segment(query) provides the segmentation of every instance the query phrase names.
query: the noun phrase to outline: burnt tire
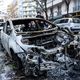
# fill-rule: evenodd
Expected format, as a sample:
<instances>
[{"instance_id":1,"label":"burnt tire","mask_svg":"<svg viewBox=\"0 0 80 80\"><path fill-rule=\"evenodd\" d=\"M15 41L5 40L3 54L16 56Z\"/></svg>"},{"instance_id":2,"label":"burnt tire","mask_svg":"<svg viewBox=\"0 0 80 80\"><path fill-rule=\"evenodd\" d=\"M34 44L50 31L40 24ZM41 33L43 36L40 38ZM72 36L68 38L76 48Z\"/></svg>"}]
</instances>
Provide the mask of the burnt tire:
<instances>
[{"instance_id":1,"label":"burnt tire","mask_svg":"<svg viewBox=\"0 0 80 80\"><path fill-rule=\"evenodd\" d=\"M31 69L30 65L27 65L25 68L25 75L28 76L34 76L35 77L42 76L46 77L47 75L47 71L46 70L42 71L41 72L37 66L36 66L32 68Z\"/></svg>"},{"instance_id":2,"label":"burnt tire","mask_svg":"<svg viewBox=\"0 0 80 80\"><path fill-rule=\"evenodd\" d=\"M30 71L30 66L27 64L24 69L24 72L26 76L30 76L32 73L31 69Z\"/></svg>"},{"instance_id":3,"label":"burnt tire","mask_svg":"<svg viewBox=\"0 0 80 80\"><path fill-rule=\"evenodd\" d=\"M37 67L35 66L36 67L31 67L30 63L29 65L28 63L25 67L25 75L27 76L31 76L38 77L39 75L39 71Z\"/></svg>"},{"instance_id":4,"label":"burnt tire","mask_svg":"<svg viewBox=\"0 0 80 80\"><path fill-rule=\"evenodd\" d=\"M13 61L15 66L18 70L22 70L23 66L21 60L17 55L18 54L15 54L13 50L11 50L11 54L12 58Z\"/></svg>"}]
</instances>

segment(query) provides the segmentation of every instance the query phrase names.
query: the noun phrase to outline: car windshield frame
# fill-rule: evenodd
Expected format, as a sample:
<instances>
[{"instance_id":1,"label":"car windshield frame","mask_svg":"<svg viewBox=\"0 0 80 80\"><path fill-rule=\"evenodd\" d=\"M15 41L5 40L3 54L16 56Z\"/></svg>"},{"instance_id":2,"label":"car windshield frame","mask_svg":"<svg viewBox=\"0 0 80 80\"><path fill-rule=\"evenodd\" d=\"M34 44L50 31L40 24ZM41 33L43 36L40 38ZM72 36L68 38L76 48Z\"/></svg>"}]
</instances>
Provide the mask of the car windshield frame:
<instances>
[{"instance_id":1,"label":"car windshield frame","mask_svg":"<svg viewBox=\"0 0 80 80\"><path fill-rule=\"evenodd\" d=\"M47 23L53 26L51 27L54 28L57 26L55 25L51 22L47 20L41 19L36 19L38 18L32 19L34 18L30 19L32 18L28 19L18 19L12 20L12 22L14 29L17 28L14 26L19 25L23 25L24 27L25 23L27 25L26 28L29 26L27 24L32 21L41 21L46 22L43 24ZM28 31L24 31L22 32L26 32ZM44 30L43 28L42 30ZM17 30L15 30L15 31L16 31ZM38 29L38 31L39 31L39 30Z\"/></svg>"},{"instance_id":2,"label":"car windshield frame","mask_svg":"<svg viewBox=\"0 0 80 80\"><path fill-rule=\"evenodd\" d=\"M60 19L53 22L56 24L67 23L68 23L69 19L63 18L65 19Z\"/></svg>"}]
</instances>

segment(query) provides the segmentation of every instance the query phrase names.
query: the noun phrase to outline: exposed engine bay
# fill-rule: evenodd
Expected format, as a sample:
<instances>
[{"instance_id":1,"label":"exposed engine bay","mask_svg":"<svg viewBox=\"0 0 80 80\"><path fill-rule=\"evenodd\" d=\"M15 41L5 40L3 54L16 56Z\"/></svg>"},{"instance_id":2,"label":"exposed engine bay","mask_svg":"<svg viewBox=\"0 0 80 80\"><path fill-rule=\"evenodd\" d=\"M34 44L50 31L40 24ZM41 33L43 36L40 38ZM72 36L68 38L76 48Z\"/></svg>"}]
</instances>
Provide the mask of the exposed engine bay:
<instances>
[{"instance_id":1,"label":"exposed engine bay","mask_svg":"<svg viewBox=\"0 0 80 80\"><path fill-rule=\"evenodd\" d=\"M67 34L67 32L66 31L60 31L60 30L57 30L56 31L54 30L52 31L51 29L50 31L46 31L46 32L33 32L33 33L29 33L29 34L27 33L27 36L25 34L24 35L22 35L23 38L22 39L21 41L22 41L22 43L24 43L24 44L29 44L29 45L44 46L44 48L46 48L46 49L51 49L51 48L54 48L57 47L58 44L60 47L62 44L63 46L69 43L70 43L71 40L73 40L73 38L71 38L71 35ZM36 33L37 33L37 34ZM36 34L36 35L35 35Z\"/></svg>"},{"instance_id":2,"label":"exposed engine bay","mask_svg":"<svg viewBox=\"0 0 80 80\"><path fill-rule=\"evenodd\" d=\"M73 41L74 37L73 35L69 34L66 30L62 30L62 31L59 29L55 30L52 29L43 31L39 32L41 31L37 32L38 31L34 32L28 32L24 34L23 32L21 42L26 45L34 45L38 47L33 47L29 48L28 52L27 52L28 54L26 58L27 58L27 61L29 65L26 67L27 70L30 64L31 65L37 64L36 65L35 67L37 68L37 70L43 71L51 69L52 69L56 68L54 66L54 62L59 61L65 62L65 56L63 57L63 61L61 58L61 60L59 59L62 54L65 55L65 46L68 48L67 46ZM33 66L31 69L33 70ZM20 34L19 32L18 36Z\"/></svg>"}]
</instances>

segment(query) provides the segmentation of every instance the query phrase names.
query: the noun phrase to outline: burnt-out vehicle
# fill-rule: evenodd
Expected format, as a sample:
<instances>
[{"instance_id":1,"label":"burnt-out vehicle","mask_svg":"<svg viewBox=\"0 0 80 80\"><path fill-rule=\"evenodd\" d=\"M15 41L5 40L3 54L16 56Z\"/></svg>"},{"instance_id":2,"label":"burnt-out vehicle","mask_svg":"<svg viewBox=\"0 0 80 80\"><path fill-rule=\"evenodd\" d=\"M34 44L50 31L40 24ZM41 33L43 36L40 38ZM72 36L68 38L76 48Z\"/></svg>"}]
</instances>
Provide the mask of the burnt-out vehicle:
<instances>
[{"instance_id":1,"label":"burnt-out vehicle","mask_svg":"<svg viewBox=\"0 0 80 80\"><path fill-rule=\"evenodd\" d=\"M57 26L50 22L46 20L37 18L27 18L22 19L17 19L7 20L5 26L1 32L1 41L3 46L9 55L15 62L17 66L19 69L24 68L24 71L26 75L30 75L31 74L35 76L39 76L37 75L42 74L48 70L55 68L54 67L54 56L57 52L61 52L64 46L68 44L72 39L72 35L66 30L60 30Z\"/></svg>"}]
</instances>

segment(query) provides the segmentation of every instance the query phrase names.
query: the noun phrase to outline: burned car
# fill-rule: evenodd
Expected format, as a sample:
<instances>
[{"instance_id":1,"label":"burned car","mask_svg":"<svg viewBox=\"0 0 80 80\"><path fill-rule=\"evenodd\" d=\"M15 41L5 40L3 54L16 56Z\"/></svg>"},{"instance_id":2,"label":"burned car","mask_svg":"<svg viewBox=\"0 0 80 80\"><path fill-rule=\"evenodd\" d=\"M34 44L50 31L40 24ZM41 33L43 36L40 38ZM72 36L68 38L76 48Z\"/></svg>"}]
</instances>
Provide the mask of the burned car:
<instances>
[{"instance_id":1,"label":"burned car","mask_svg":"<svg viewBox=\"0 0 80 80\"><path fill-rule=\"evenodd\" d=\"M46 20L37 18L25 18L23 19L14 19L6 21L5 27L4 28L2 32L1 30L1 41L3 46L9 55L15 62L18 68L19 66L19 69L24 68L24 71L26 75L30 75L31 74L35 76L36 76L45 72L48 70L53 69L54 67L54 55L57 53L62 51L63 47L69 43L72 39L72 35L66 30L61 30L56 26L52 23Z\"/></svg>"}]
</instances>

